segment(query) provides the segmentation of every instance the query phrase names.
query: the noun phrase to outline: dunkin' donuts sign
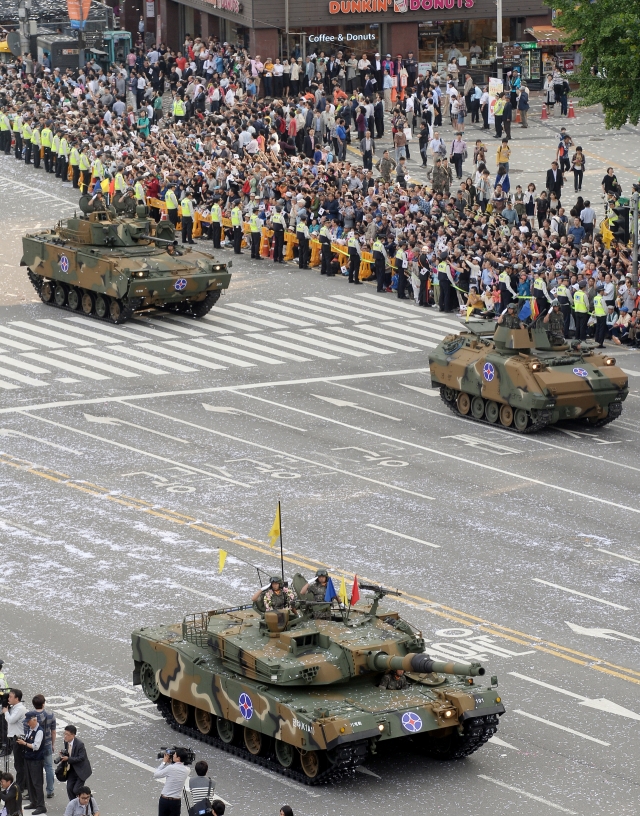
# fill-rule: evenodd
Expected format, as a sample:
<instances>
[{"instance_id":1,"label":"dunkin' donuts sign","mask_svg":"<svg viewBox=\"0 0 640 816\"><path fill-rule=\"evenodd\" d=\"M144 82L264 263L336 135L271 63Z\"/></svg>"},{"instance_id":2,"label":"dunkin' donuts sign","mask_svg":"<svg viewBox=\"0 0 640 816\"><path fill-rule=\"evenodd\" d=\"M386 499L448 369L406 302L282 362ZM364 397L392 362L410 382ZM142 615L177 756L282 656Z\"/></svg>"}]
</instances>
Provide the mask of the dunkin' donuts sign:
<instances>
[{"instance_id":1,"label":"dunkin' donuts sign","mask_svg":"<svg viewBox=\"0 0 640 816\"><path fill-rule=\"evenodd\" d=\"M448 10L470 8L474 6L475 0L393 0L393 12L404 13L410 11ZM330 0L329 7L330 14L378 13L387 11L391 4L392 0Z\"/></svg>"}]
</instances>

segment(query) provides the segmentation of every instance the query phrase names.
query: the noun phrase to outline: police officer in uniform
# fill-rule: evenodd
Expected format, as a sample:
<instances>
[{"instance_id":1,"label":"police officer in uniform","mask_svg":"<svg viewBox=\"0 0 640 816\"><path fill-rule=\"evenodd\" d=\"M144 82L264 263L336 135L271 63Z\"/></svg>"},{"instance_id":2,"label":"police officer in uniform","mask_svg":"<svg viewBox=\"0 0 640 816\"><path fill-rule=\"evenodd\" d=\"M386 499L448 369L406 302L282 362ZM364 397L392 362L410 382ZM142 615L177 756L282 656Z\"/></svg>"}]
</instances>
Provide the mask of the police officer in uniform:
<instances>
[{"instance_id":1,"label":"police officer in uniform","mask_svg":"<svg viewBox=\"0 0 640 816\"><path fill-rule=\"evenodd\" d=\"M257 206L253 206L249 221L251 241L251 258L260 261L260 247L262 224L261 220L257 214L259 209Z\"/></svg>"},{"instance_id":2,"label":"police officer in uniform","mask_svg":"<svg viewBox=\"0 0 640 816\"><path fill-rule=\"evenodd\" d=\"M26 112L23 119L22 134L22 140L24 144L24 160L25 164L31 164L32 152L32 141L31 143L32 130L28 120L29 116Z\"/></svg>"},{"instance_id":3,"label":"police officer in uniform","mask_svg":"<svg viewBox=\"0 0 640 816\"><path fill-rule=\"evenodd\" d=\"M511 301L507 306L505 311L500 316L497 321L497 323L502 325L509 329L518 329L522 327L521 322L517 315L517 304Z\"/></svg>"},{"instance_id":4,"label":"police officer in uniform","mask_svg":"<svg viewBox=\"0 0 640 816\"><path fill-rule=\"evenodd\" d=\"M393 670L384 674L378 686L380 689L391 690L402 690L407 688L409 684L404 672L404 670Z\"/></svg>"},{"instance_id":5,"label":"police officer in uniform","mask_svg":"<svg viewBox=\"0 0 640 816\"><path fill-rule=\"evenodd\" d=\"M74 189L79 189L80 167L80 153L77 146L77 139L72 139L72 147L70 153L69 163L72 169L72 185Z\"/></svg>"},{"instance_id":6,"label":"police officer in uniform","mask_svg":"<svg viewBox=\"0 0 640 816\"><path fill-rule=\"evenodd\" d=\"M285 219L282 213L282 205L276 205L276 212L271 215L271 221L274 234L274 254L273 259L274 263L283 263L283 252L285 223Z\"/></svg>"},{"instance_id":7,"label":"police officer in uniform","mask_svg":"<svg viewBox=\"0 0 640 816\"><path fill-rule=\"evenodd\" d=\"M193 194L190 190L183 199L181 203L182 238L182 243L194 244L192 234L194 215L194 207L192 199Z\"/></svg>"},{"instance_id":8,"label":"police officer in uniform","mask_svg":"<svg viewBox=\"0 0 640 816\"><path fill-rule=\"evenodd\" d=\"M10 152L11 146L11 125L8 117L4 111L0 111L0 150L4 152L7 156Z\"/></svg>"},{"instance_id":9,"label":"police officer in uniform","mask_svg":"<svg viewBox=\"0 0 640 816\"><path fill-rule=\"evenodd\" d=\"M384 279L386 264L388 260L387 252L381 239L382 235L379 234L372 246L372 252L374 260L374 271L376 276L377 286L377 292L384 292Z\"/></svg>"},{"instance_id":10,"label":"police officer in uniform","mask_svg":"<svg viewBox=\"0 0 640 816\"><path fill-rule=\"evenodd\" d=\"M41 141L40 124L38 120L34 118L34 125L31 134L31 141L32 149L31 153L33 162L34 169L40 169L41 157L40 153L41 149Z\"/></svg>"},{"instance_id":11,"label":"police officer in uniform","mask_svg":"<svg viewBox=\"0 0 640 816\"><path fill-rule=\"evenodd\" d=\"M563 329L565 338L569 338L571 315L571 311L573 299L571 290L569 286L569 277L563 276L556 290L556 295L564 321L564 327Z\"/></svg>"},{"instance_id":12,"label":"police officer in uniform","mask_svg":"<svg viewBox=\"0 0 640 816\"><path fill-rule=\"evenodd\" d=\"M175 192L175 183L169 183L164 199L167 210L167 218L174 228L176 228L178 221L178 210L179 204ZM116 186L118 182L118 176L122 174L116 174Z\"/></svg>"},{"instance_id":13,"label":"police officer in uniform","mask_svg":"<svg viewBox=\"0 0 640 816\"><path fill-rule=\"evenodd\" d=\"M596 294L593 303L593 313L596 319L595 336L595 341L598 348L604 348L604 341L606 333L606 323L607 309L604 298L604 284L600 283L596 285Z\"/></svg>"},{"instance_id":14,"label":"police officer in uniform","mask_svg":"<svg viewBox=\"0 0 640 816\"><path fill-rule=\"evenodd\" d=\"M316 572L316 578L304 585L300 591L301 596L310 596L309 600L319 603L323 602L325 599L329 575L327 569L318 569ZM330 609L322 608L318 608L314 613L314 617L320 619L330 619Z\"/></svg>"},{"instance_id":15,"label":"police officer in uniform","mask_svg":"<svg viewBox=\"0 0 640 816\"><path fill-rule=\"evenodd\" d=\"M551 300L551 308L544 317L543 321L548 327L547 331L552 345L563 345L565 340L564 335L564 318L562 314L558 300Z\"/></svg>"},{"instance_id":16,"label":"police officer in uniform","mask_svg":"<svg viewBox=\"0 0 640 816\"><path fill-rule=\"evenodd\" d=\"M584 279L578 283L579 288L573 295L574 316L576 327L576 339L583 341L587 339L587 325L589 314L589 309L586 291L587 283Z\"/></svg>"},{"instance_id":17,"label":"police officer in uniform","mask_svg":"<svg viewBox=\"0 0 640 816\"><path fill-rule=\"evenodd\" d=\"M56 177L59 177L64 184L68 181L68 171L70 148L68 140L61 130L60 132L59 130L60 136L56 166Z\"/></svg>"},{"instance_id":18,"label":"police officer in uniform","mask_svg":"<svg viewBox=\"0 0 640 816\"><path fill-rule=\"evenodd\" d=\"M533 284L533 292L536 302L539 316L547 313L549 307L548 306L552 299L549 295L547 289L546 282L544 278L544 273L539 269L535 274L535 278Z\"/></svg>"},{"instance_id":19,"label":"police officer in uniform","mask_svg":"<svg viewBox=\"0 0 640 816\"><path fill-rule=\"evenodd\" d=\"M447 260L449 254L445 251L440 254L440 259L437 267L438 281L440 290L439 307L439 312L451 312L452 290L454 282L449 263Z\"/></svg>"},{"instance_id":20,"label":"police officer in uniform","mask_svg":"<svg viewBox=\"0 0 640 816\"><path fill-rule=\"evenodd\" d=\"M360 285L359 274L361 259L360 243L353 229L349 233L347 245L349 256L349 271L348 282Z\"/></svg>"},{"instance_id":21,"label":"police officer in uniform","mask_svg":"<svg viewBox=\"0 0 640 816\"><path fill-rule=\"evenodd\" d=\"M324 217L322 220L322 225L319 234L319 240L321 244L321 275L329 275L331 259L331 234Z\"/></svg>"},{"instance_id":22,"label":"police officer in uniform","mask_svg":"<svg viewBox=\"0 0 640 816\"><path fill-rule=\"evenodd\" d=\"M16 113L12 126L15 141L14 148L14 155L15 159L20 160L22 159L22 155L23 141L22 137L23 127L23 121L19 113Z\"/></svg>"},{"instance_id":23,"label":"police officer in uniform","mask_svg":"<svg viewBox=\"0 0 640 816\"><path fill-rule=\"evenodd\" d=\"M50 173L53 172L52 157L52 152L53 134L50 126L52 121L48 120L42 129L41 134L41 143L44 150L44 168L46 173Z\"/></svg>"},{"instance_id":24,"label":"police officer in uniform","mask_svg":"<svg viewBox=\"0 0 640 816\"><path fill-rule=\"evenodd\" d=\"M243 232L243 216L241 208L239 207L240 199L234 199L234 206L230 213L233 232L233 240L234 254L242 254L241 247Z\"/></svg>"},{"instance_id":25,"label":"police officer in uniform","mask_svg":"<svg viewBox=\"0 0 640 816\"><path fill-rule=\"evenodd\" d=\"M174 122L184 121L186 117L187 110L185 101L181 97L177 96L174 100L172 114L173 112Z\"/></svg>"},{"instance_id":26,"label":"police officer in uniform","mask_svg":"<svg viewBox=\"0 0 640 816\"><path fill-rule=\"evenodd\" d=\"M213 199L213 204L211 209L212 236L214 249L221 249L222 218L222 210L219 203L220 199L217 195Z\"/></svg>"},{"instance_id":27,"label":"police officer in uniform","mask_svg":"<svg viewBox=\"0 0 640 816\"><path fill-rule=\"evenodd\" d=\"M398 246L395 257L395 271L397 275L397 297L400 299L406 299L406 282L407 284L406 271L408 265L405 248L406 248L406 240L400 239L398 243Z\"/></svg>"},{"instance_id":28,"label":"police officer in uniform","mask_svg":"<svg viewBox=\"0 0 640 816\"><path fill-rule=\"evenodd\" d=\"M511 300L517 298L517 292L512 288L511 279L507 268L503 268L499 275L500 307L501 311L504 312Z\"/></svg>"},{"instance_id":29,"label":"police officer in uniform","mask_svg":"<svg viewBox=\"0 0 640 816\"><path fill-rule=\"evenodd\" d=\"M309 244L310 236L306 216L301 216L296 228L296 235L298 242L298 265L299 269L309 269Z\"/></svg>"}]
</instances>

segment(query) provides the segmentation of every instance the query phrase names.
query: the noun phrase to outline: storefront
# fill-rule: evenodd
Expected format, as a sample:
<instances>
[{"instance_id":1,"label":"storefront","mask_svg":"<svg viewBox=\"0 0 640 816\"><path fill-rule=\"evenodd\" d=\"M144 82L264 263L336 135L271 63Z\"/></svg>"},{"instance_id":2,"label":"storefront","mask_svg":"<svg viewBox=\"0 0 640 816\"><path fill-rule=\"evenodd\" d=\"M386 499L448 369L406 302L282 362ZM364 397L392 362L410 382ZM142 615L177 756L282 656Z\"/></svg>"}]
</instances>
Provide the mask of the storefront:
<instances>
[{"instance_id":1,"label":"storefront","mask_svg":"<svg viewBox=\"0 0 640 816\"><path fill-rule=\"evenodd\" d=\"M525 44L529 47L539 49L541 56L541 67L543 79L557 69L570 77L581 63L581 55L577 48L580 43L567 44L562 41L563 32L550 25L545 26L532 26L524 31L534 41Z\"/></svg>"}]
</instances>

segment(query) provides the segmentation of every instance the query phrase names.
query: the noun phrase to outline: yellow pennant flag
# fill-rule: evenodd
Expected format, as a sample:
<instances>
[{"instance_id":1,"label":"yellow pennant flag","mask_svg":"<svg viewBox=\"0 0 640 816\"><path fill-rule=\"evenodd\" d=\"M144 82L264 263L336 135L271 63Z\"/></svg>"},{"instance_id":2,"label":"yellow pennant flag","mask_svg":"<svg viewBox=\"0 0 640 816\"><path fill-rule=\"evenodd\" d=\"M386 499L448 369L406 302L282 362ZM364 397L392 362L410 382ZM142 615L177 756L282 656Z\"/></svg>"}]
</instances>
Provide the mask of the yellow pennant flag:
<instances>
[{"instance_id":1,"label":"yellow pennant flag","mask_svg":"<svg viewBox=\"0 0 640 816\"><path fill-rule=\"evenodd\" d=\"M273 549L277 540L281 534L280 511L280 505L278 502L278 505L274 521L272 526L269 532L268 536L270 540L270 545Z\"/></svg>"},{"instance_id":2,"label":"yellow pennant flag","mask_svg":"<svg viewBox=\"0 0 640 816\"><path fill-rule=\"evenodd\" d=\"M344 575L341 579L340 587L338 593L338 598L341 604L348 606L349 602L347 594L346 585Z\"/></svg>"},{"instance_id":3,"label":"yellow pennant flag","mask_svg":"<svg viewBox=\"0 0 640 816\"><path fill-rule=\"evenodd\" d=\"M222 572L224 567L227 555L227 551L220 549L219 552L219 574Z\"/></svg>"}]
</instances>

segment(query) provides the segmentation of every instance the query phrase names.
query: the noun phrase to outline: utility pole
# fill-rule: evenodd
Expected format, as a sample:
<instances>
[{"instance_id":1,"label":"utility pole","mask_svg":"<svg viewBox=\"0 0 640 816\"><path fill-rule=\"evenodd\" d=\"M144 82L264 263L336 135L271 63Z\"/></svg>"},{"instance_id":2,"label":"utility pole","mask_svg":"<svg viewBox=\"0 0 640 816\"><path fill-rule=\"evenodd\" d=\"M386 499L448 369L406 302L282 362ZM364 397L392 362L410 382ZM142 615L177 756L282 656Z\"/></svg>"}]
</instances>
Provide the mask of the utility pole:
<instances>
[{"instance_id":1,"label":"utility pole","mask_svg":"<svg viewBox=\"0 0 640 816\"><path fill-rule=\"evenodd\" d=\"M637 289L638 279L638 231L639 211L640 185L635 184L634 187L634 192L631 197L633 221L633 232L632 277L634 285Z\"/></svg>"},{"instance_id":2,"label":"utility pole","mask_svg":"<svg viewBox=\"0 0 640 816\"><path fill-rule=\"evenodd\" d=\"M285 0L285 28L286 44L286 48L287 60L290 56L289 49L289 0Z\"/></svg>"},{"instance_id":3,"label":"utility pole","mask_svg":"<svg viewBox=\"0 0 640 816\"><path fill-rule=\"evenodd\" d=\"M496 0L497 14L497 38L496 55L497 77L501 81L503 78L503 66L504 62L503 57L503 44L502 21L503 14L502 5L502 0Z\"/></svg>"}]
</instances>

